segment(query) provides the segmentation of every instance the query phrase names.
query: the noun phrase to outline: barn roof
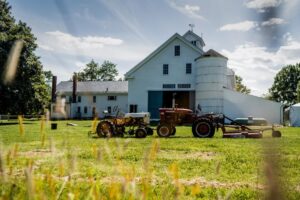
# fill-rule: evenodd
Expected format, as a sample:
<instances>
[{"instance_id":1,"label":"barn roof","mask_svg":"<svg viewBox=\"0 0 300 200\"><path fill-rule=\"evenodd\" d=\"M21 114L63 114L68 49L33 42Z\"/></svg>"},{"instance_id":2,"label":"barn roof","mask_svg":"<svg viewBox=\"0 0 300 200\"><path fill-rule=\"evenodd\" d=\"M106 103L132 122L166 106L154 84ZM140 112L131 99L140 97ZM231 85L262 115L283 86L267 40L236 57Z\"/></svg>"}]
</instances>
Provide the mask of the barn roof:
<instances>
[{"instance_id":1,"label":"barn roof","mask_svg":"<svg viewBox=\"0 0 300 200\"><path fill-rule=\"evenodd\" d=\"M128 82L126 81L79 81L77 84L77 92L80 93L128 93ZM68 93L72 92L73 81L61 81L57 86L57 93Z\"/></svg>"}]
</instances>

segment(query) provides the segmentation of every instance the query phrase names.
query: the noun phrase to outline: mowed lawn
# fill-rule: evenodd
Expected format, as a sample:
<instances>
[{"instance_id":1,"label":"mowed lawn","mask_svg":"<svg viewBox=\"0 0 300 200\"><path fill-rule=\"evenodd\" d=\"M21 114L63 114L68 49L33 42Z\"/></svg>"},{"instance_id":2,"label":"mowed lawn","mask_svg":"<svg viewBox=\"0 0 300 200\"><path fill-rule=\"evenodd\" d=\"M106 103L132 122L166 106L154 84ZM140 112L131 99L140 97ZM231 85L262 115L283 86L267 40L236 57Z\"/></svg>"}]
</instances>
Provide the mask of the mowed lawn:
<instances>
[{"instance_id":1,"label":"mowed lawn","mask_svg":"<svg viewBox=\"0 0 300 200\"><path fill-rule=\"evenodd\" d=\"M40 121L24 121L24 131L18 124L0 126L0 151L1 155L0 170L1 179L0 194L4 199L136 199L263 199L268 195L269 191L275 188L278 193L288 199L300 199L300 128L281 128L282 138L272 138L270 132L266 132L263 139L223 139L220 130L216 133L214 138L206 139L193 138L190 127L177 127L176 136L168 138L158 138L155 132L153 136L142 139L131 137L105 139L96 137L88 137L88 133L91 129L92 121L56 121L58 125L58 130L51 130L49 122L42 131ZM69 122L77 124L79 126L66 126Z\"/></svg>"}]
</instances>

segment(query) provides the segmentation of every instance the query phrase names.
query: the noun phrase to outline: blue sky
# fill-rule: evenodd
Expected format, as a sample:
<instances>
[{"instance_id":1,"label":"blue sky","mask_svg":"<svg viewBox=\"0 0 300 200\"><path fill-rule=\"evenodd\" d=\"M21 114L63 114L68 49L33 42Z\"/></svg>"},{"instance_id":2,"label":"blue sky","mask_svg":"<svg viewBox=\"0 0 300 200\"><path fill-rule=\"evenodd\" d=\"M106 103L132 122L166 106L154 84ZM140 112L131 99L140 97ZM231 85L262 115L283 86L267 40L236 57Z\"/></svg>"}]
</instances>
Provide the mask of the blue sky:
<instances>
[{"instance_id":1,"label":"blue sky","mask_svg":"<svg viewBox=\"0 0 300 200\"><path fill-rule=\"evenodd\" d=\"M37 53L40 57L45 69L50 70L56 75L60 81L69 79L73 72L83 69L85 64L92 59L101 64L105 60L109 60L117 64L121 76L144 58L175 33L184 34L189 28L188 24L195 24L194 32L199 35L203 34L203 38L206 44L204 50L215 49L229 58L228 64L238 75L242 76L246 85L251 88L253 95L263 95L271 86L275 75L282 66L300 62L300 28L297 21L300 17L300 0L173 0L42 0L8 0L12 8L12 12L16 19L26 22L31 28L36 37L39 46Z\"/></svg>"}]
</instances>

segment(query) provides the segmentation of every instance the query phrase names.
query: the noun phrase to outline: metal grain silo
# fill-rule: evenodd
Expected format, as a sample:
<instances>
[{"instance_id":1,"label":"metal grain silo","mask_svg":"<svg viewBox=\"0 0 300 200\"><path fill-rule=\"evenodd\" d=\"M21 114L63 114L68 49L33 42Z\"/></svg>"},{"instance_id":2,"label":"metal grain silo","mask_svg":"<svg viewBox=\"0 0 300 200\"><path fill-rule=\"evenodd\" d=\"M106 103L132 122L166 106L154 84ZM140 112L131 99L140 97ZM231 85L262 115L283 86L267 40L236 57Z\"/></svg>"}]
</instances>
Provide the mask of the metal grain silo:
<instances>
[{"instance_id":1,"label":"metal grain silo","mask_svg":"<svg viewBox=\"0 0 300 200\"><path fill-rule=\"evenodd\" d=\"M196 105L201 104L202 112L207 113L213 112L214 113L223 113L223 97L224 99L223 91L223 87L226 87L227 83L227 58L215 51L211 49L196 59Z\"/></svg>"}]
</instances>

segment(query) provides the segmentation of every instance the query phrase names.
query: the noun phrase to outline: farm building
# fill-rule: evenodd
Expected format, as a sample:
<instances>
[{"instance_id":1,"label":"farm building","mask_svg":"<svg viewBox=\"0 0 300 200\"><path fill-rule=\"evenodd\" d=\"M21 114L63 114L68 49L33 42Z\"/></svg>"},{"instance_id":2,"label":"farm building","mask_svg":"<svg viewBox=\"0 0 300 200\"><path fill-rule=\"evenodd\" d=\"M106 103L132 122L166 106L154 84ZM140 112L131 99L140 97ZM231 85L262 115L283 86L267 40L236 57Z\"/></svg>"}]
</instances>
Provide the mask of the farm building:
<instances>
[{"instance_id":1,"label":"farm building","mask_svg":"<svg viewBox=\"0 0 300 200\"><path fill-rule=\"evenodd\" d=\"M125 77L128 81L128 107L130 112L138 112L147 111L151 113L152 119L158 119L159 115L158 108L177 106L194 110L200 104L204 113L223 113L231 118L244 117L257 117L264 118L271 123L282 123L282 108L281 104L250 95L246 95L235 91L235 80L233 70L227 67L228 58L224 56L212 49L206 52L203 49L205 44L202 38L191 31L187 31L183 36L176 33L143 60L125 74Z\"/></svg>"},{"instance_id":2,"label":"farm building","mask_svg":"<svg viewBox=\"0 0 300 200\"><path fill-rule=\"evenodd\" d=\"M128 105L128 81L90 81L78 82L75 80L73 81L66 81L60 82L55 90L56 96L61 98L63 103L59 103L59 105L53 101L51 108L51 117L53 118L57 117L58 118L64 117L71 118L91 118L94 116L103 117L103 111L106 110L110 113L114 114L116 112L116 108L126 112ZM61 114L56 112L57 109L54 107L63 105L63 109L65 113L65 116L61 116Z\"/></svg>"},{"instance_id":3,"label":"farm building","mask_svg":"<svg viewBox=\"0 0 300 200\"><path fill-rule=\"evenodd\" d=\"M283 113L283 109L281 104L258 97L239 93L235 89L235 75L233 70L227 67L228 58L224 56L212 49L205 52L203 48L205 44L202 38L191 31L188 31L182 36L176 33L143 60L125 74L126 81L121 81L99 82L95 81L87 82L68 81L59 83L52 93L62 97L64 101L66 116L68 118L90 118L94 116L103 117L103 110L107 110L112 113L114 112L114 107L118 106L123 112L151 112L151 119L159 119L159 114L158 109L164 107L174 107L189 108L193 110L200 104L203 113L223 113L232 119L253 117L264 118L271 123L282 123ZM53 103L51 109L52 116L55 116L55 104Z\"/></svg>"}]
</instances>

